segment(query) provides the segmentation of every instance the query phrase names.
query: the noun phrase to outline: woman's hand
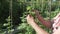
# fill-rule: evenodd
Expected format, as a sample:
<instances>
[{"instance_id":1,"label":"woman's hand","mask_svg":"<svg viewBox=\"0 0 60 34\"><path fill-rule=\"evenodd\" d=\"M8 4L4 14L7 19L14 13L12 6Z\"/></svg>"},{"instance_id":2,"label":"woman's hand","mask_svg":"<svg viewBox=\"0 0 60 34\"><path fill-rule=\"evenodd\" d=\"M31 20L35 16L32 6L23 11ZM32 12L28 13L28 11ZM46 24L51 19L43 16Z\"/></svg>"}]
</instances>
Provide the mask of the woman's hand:
<instances>
[{"instance_id":1,"label":"woman's hand","mask_svg":"<svg viewBox=\"0 0 60 34\"><path fill-rule=\"evenodd\" d=\"M30 15L29 15L26 17L28 24L32 25L34 22L34 20L32 16Z\"/></svg>"}]
</instances>

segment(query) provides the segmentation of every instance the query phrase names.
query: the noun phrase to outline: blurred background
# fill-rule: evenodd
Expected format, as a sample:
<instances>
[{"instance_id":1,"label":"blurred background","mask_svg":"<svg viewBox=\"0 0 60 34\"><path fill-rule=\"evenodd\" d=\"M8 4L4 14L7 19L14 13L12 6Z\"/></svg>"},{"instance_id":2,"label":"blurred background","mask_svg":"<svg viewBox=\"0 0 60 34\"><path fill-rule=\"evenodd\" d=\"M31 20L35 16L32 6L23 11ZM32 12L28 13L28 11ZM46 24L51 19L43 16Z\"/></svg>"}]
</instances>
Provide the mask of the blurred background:
<instances>
[{"instance_id":1,"label":"blurred background","mask_svg":"<svg viewBox=\"0 0 60 34\"><path fill-rule=\"evenodd\" d=\"M32 10L36 9L37 11L38 9L42 17L46 20L50 20L57 15L60 11L60 0L0 0L0 34L36 34L35 30L29 25L27 24L26 20L26 16L29 14L31 14L34 18L37 24L48 32L51 33L53 31L49 29L42 25L41 22L40 23L38 19L37 19L35 14Z\"/></svg>"}]
</instances>

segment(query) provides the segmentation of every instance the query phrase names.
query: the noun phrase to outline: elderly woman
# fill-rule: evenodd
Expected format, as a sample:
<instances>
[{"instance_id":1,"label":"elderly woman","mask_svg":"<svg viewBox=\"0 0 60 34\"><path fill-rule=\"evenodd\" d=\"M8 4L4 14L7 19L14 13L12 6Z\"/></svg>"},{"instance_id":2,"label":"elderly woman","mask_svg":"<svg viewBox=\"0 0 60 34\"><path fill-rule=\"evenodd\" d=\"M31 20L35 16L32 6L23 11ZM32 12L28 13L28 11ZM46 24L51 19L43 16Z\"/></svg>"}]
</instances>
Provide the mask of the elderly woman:
<instances>
[{"instance_id":1,"label":"elderly woman","mask_svg":"<svg viewBox=\"0 0 60 34\"><path fill-rule=\"evenodd\" d=\"M43 19L43 17L39 14L38 10L34 10L35 13L38 19L42 24L48 28L53 29L53 33L51 34L60 34L60 13L58 14L56 14L58 15L51 20L52 21L47 21ZM32 26L36 32L38 34L49 34L49 33L45 31L45 30L38 26L34 20L34 18L30 15L29 15L26 17L27 19L28 24Z\"/></svg>"}]
</instances>

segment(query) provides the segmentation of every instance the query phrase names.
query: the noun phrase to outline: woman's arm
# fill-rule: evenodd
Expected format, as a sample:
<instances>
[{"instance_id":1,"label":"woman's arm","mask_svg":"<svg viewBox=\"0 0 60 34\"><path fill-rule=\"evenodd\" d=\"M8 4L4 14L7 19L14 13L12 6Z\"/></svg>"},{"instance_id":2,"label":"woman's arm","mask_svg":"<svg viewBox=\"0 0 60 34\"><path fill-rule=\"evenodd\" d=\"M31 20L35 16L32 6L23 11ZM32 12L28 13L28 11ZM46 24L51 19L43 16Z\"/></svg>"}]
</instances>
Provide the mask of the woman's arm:
<instances>
[{"instance_id":1,"label":"woman's arm","mask_svg":"<svg viewBox=\"0 0 60 34\"><path fill-rule=\"evenodd\" d=\"M48 33L36 24L32 16L28 15L27 18L27 20L28 24L32 26L36 32L38 34L50 34Z\"/></svg>"},{"instance_id":2,"label":"woman's arm","mask_svg":"<svg viewBox=\"0 0 60 34\"><path fill-rule=\"evenodd\" d=\"M34 22L32 22L34 23L30 25L33 27L37 34L50 34L44 30L40 27Z\"/></svg>"}]
</instances>

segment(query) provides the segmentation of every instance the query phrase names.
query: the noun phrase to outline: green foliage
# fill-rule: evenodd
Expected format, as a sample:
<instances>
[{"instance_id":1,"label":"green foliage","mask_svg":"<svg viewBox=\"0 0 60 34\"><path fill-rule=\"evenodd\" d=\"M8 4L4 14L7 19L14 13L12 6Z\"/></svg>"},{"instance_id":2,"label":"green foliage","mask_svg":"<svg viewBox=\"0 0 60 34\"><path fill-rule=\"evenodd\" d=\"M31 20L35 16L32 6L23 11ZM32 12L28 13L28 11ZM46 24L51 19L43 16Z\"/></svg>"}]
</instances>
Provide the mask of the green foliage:
<instances>
[{"instance_id":1,"label":"green foliage","mask_svg":"<svg viewBox=\"0 0 60 34\"><path fill-rule=\"evenodd\" d=\"M52 1L51 5L50 5L49 1L50 3L51 1L45 0L11 0L13 1L12 4L12 24L11 21L11 16L9 10L10 12L10 0L0 0L0 34L12 34L10 33L15 34L36 34L36 33L33 28L29 25L27 24L26 20L26 16L29 14L33 16L38 25L44 29L48 32L51 33L51 30L46 28L46 27L41 24L41 21L40 23L38 19L37 19L35 14L32 10L36 9L39 10L40 13L42 17L46 20L52 19L54 17L59 13L60 9L60 1ZM43 1L43 2L42 3L42 1ZM50 9L50 7L51 7L51 8Z\"/></svg>"}]
</instances>

